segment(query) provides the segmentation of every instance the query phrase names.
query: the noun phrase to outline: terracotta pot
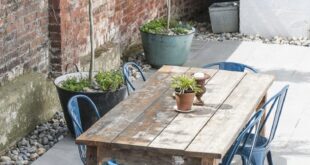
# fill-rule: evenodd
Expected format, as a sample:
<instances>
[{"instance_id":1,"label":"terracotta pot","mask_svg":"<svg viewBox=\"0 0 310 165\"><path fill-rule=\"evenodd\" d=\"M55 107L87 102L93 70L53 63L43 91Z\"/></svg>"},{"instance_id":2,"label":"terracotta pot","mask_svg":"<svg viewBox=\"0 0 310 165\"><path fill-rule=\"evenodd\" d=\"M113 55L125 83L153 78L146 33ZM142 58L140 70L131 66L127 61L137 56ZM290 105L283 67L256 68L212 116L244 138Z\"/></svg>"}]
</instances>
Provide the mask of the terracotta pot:
<instances>
[{"instance_id":1,"label":"terracotta pot","mask_svg":"<svg viewBox=\"0 0 310 165\"><path fill-rule=\"evenodd\" d=\"M176 101L178 110L186 111L191 110L193 103L195 95L195 93L188 93L180 94L176 93L175 96L176 94Z\"/></svg>"}]
</instances>

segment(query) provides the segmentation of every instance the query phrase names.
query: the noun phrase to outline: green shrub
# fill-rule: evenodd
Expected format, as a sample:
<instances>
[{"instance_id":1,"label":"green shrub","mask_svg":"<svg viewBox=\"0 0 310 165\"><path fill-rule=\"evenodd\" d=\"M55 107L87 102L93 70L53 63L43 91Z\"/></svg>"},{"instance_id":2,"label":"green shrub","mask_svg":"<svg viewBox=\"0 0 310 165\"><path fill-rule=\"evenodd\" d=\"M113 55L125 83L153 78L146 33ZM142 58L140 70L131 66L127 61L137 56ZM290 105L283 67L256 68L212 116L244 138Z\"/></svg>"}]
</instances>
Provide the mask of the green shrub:
<instances>
[{"instance_id":1,"label":"green shrub","mask_svg":"<svg viewBox=\"0 0 310 165\"><path fill-rule=\"evenodd\" d=\"M62 83L62 88L66 89L67 90L76 92L83 91L85 90L83 89L90 87L90 83L89 83L88 79L84 78L86 79L78 79L74 77L68 79L63 82Z\"/></svg>"},{"instance_id":2,"label":"green shrub","mask_svg":"<svg viewBox=\"0 0 310 165\"><path fill-rule=\"evenodd\" d=\"M101 90L105 91L109 90L114 91L118 89L124 84L124 80L123 75L121 71L109 71L107 72L99 72L95 77L96 82L97 82L100 87Z\"/></svg>"},{"instance_id":3,"label":"green shrub","mask_svg":"<svg viewBox=\"0 0 310 165\"><path fill-rule=\"evenodd\" d=\"M170 23L170 29L167 29L167 21L163 19L155 19L157 20L153 20L143 25L140 29L143 32L157 34L162 34L169 35L167 34L176 35L182 35L192 32L192 26L188 24L184 24L175 20L172 20Z\"/></svg>"},{"instance_id":4,"label":"green shrub","mask_svg":"<svg viewBox=\"0 0 310 165\"><path fill-rule=\"evenodd\" d=\"M106 91L111 90L109 91L114 91L118 89L124 84L124 80L123 75L121 71L107 71L105 72L98 72L95 76L95 80L99 87L101 91ZM88 79L86 78L79 79L72 77L74 78L70 78L64 81L61 86L65 89L71 91L78 92L85 91L86 88L92 88L92 86Z\"/></svg>"}]
</instances>

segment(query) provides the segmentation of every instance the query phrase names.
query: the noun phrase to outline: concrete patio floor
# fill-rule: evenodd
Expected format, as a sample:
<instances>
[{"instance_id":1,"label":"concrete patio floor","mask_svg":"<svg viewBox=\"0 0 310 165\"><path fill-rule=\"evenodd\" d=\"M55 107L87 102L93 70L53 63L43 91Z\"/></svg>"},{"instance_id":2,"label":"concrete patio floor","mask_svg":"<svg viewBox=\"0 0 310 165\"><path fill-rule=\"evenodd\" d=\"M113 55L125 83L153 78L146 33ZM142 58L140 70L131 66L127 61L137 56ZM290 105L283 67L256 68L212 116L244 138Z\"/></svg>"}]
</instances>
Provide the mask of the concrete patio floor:
<instances>
[{"instance_id":1,"label":"concrete patio floor","mask_svg":"<svg viewBox=\"0 0 310 165\"><path fill-rule=\"evenodd\" d=\"M290 85L289 90L276 136L272 144L273 161L275 165L306 165L310 164L310 132L308 126L310 126L310 105L308 101L310 97L310 48L286 45L265 44L258 42L224 41L225 42L207 41L202 41L194 40L191 54L185 66L191 66L200 67L206 64L221 61L231 61L244 63L257 68L260 72L275 75L276 80L268 92L269 97L274 94L286 84ZM60 165L75 164L77 165L82 164L79 158L77 147L75 145L73 139L67 137L57 144L45 154L32 164L37 165L52 165L56 164ZM268 123L267 127L272 124Z\"/></svg>"}]
</instances>

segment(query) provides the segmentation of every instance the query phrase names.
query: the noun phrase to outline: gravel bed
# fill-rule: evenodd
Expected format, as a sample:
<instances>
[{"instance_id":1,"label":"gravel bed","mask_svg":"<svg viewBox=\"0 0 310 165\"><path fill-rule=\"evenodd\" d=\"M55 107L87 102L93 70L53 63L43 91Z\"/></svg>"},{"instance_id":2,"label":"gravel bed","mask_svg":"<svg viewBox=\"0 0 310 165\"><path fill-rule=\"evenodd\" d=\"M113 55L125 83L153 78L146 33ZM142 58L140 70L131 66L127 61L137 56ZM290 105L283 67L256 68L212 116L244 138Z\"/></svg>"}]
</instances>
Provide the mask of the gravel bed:
<instances>
[{"instance_id":1,"label":"gravel bed","mask_svg":"<svg viewBox=\"0 0 310 165\"><path fill-rule=\"evenodd\" d=\"M271 38L265 38L257 34L258 35L247 35L239 33L220 33L218 34L212 33L211 26L209 23L195 23L196 31L195 39L199 40L214 41L219 41L221 42L226 40L247 41L253 41L260 42L268 44L285 44L301 46L310 47L310 39L301 37L297 38L298 37L289 38L276 36Z\"/></svg>"},{"instance_id":2,"label":"gravel bed","mask_svg":"<svg viewBox=\"0 0 310 165\"><path fill-rule=\"evenodd\" d=\"M64 117L62 112L56 112L56 113L51 120L45 123L36 126L35 130L19 141L10 150L6 152L6 154L0 157L0 165L25 165L30 164L52 147L59 141L64 138L64 136L68 133L68 129L66 125Z\"/></svg>"},{"instance_id":3,"label":"gravel bed","mask_svg":"<svg viewBox=\"0 0 310 165\"><path fill-rule=\"evenodd\" d=\"M0 165L26 165L30 164L52 147L59 141L64 138L65 135L68 134L68 129L64 117L63 112L56 112L56 113L51 120L45 123L36 126L35 130L19 141L8 151L4 155L0 156ZM146 63L143 53L139 53L129 57L128 61L132 61L138 63L142 68L143 72L147 72L151 67L150 65ZM140 75L135 68L130 68L132 76L129 78L133 81L137 79L141 79Z\"/></svg>"}]
</instances>

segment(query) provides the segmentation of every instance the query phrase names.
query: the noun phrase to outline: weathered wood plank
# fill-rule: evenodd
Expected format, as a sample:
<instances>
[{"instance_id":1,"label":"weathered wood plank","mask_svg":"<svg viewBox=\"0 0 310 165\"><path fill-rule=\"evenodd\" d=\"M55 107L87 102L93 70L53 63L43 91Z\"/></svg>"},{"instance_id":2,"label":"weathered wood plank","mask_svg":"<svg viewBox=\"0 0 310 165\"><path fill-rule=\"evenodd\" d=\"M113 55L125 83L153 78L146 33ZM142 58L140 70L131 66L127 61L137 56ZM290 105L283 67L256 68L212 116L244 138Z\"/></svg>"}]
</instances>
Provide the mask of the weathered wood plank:
<instances>
[{"instance_id":1,"label":"weathered wood plank","mask_svg":"<svg viewBox=\"0 0 310 165\"><path fill-rule=\"evenodd\" d=\"M133 121L146 109L152 105L158 98L162 97L162 94L170 88L171 74L181 73L185 73L190 68L180 67L165 66L153 75L146 83L145 87L139 90L131 95L125 100L120 103L116 106L97 122L89 129L76 140L77 143L81 143L89 145L95 145L95 143L100 142L110 143L120 133Z\"/></svg>"},{"instance_id":2,"label":"weathered wood plank","mask_svg":"<svg viewBox=\"0 0 310 165\"><path fill-rule=\"evenodd\" d=\"M233 143L235 139L256 108L259 103L265 95L268 89L273 81L273 76L256 74L247 74L244 78L227 99L217 112L186 149L187 152L193 154L208 154L218 158L222 158L229 148Z\"/></svg>"},{"instance_id":3,"label":"weathered wood plank","mask_svg":"<svg viewBox=\"0 0 310 165\"><path fill-rule=\"evenodd\" d=\"M168 149L181 150L185 150L186 148L204 126L234 89L243 78L246 73L238 72L218 71L216 75L210 80L206 86L207 91L202 98L205 102L205 106L194 106L195 111L191 113L180 113L163 131L149 146L156 148Z\"/></svg>"},{"instance_id":4,"label":"weathered wood plank","mask_svg":"<svg viewBox=\"0 0 310 165\"><path fill-rule=\"evenodd\" d=\"M137 118L136 120L114 140L113 139L113 143L118 144L141 146L148 146L161 131L176 117L178 113L174 109L175 101L172 97L173 89L169 89L162 97L159 101L154 104ZM208 74L212 77L218 70L207 70L200 68L192 68L186 73L189 74L200 71L200 72L204 72Z\"/></svg>"}]
</instances>

